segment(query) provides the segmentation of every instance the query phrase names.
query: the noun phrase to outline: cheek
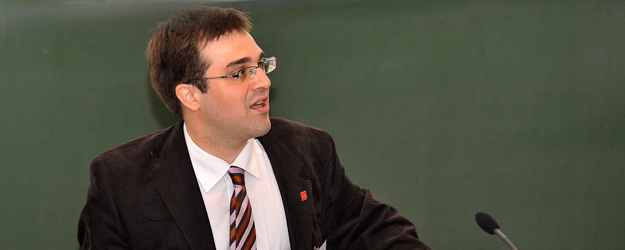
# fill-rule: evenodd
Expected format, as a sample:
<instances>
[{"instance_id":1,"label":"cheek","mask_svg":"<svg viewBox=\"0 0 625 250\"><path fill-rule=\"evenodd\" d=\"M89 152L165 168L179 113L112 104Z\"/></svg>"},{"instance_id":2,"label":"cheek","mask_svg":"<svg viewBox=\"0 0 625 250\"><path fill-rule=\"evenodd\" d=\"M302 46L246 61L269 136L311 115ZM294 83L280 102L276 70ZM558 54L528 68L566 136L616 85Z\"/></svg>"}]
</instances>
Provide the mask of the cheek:
<instances>
[{"instance_id":1,"label":"cheek","mask_svg":"<svg viewBox=\"0 0 625 250\"><path fill-rule=\"evenodd\" d=\"M224 89L216 90L212 96L213 99L210 103L214 105L214 109L224 112L222 115L236 115L232 112L240 112L241 109L245 109L247 93L246 89L240 88L236 88Z\"/></svg>"}]
</instances>

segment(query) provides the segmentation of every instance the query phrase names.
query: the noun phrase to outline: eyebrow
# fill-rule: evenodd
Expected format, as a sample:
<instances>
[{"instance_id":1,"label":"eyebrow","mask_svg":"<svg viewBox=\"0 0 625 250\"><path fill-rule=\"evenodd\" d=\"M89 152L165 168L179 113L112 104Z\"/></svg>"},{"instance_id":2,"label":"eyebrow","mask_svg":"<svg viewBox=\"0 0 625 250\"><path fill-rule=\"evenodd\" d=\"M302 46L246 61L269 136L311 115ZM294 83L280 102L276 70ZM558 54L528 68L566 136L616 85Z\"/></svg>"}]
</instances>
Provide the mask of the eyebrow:
<instances>
[{"instance_id":1,"label":"eyebrow","mask_svg":"<svg viewBox=\"0 0 625 250\"><path fill-rule=\"evenodd\" d=\"M232 62L227 65L225 69L231 69L240 65L247 64L252 61L250 57L246 57ZM261 52L260 54L260 58L261 60L264 56L265 55L264 52Z\"/></svg>"}]
</instances>

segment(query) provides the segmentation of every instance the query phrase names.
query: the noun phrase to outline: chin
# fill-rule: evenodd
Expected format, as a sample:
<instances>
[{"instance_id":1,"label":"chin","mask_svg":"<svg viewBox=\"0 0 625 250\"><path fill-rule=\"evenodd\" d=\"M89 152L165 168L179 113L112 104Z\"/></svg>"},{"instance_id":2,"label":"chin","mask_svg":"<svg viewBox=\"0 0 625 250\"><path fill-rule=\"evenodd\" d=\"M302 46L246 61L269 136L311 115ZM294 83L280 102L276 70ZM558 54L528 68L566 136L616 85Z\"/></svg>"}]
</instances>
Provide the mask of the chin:
<instances>
[{"instance_id":1,"label":"chin","mask_svg":"<svg viewBox=\"0 0 625 250\"><path fill-rule=\"evenodd\" d=\"M271 129L271 123L269 119L268 118L265 125L264 123L264 129L262 135L266 135Z\"/></svg>"},{"instance_id":2,"label":"chin","mask_svg":"<svg viewBox=\"0 0 625 250\"><path fill-rule=\"evenodd\" d=\"M264 120L256 125L252 130L254 134L254 138L263 136L267 134L271 129L271 123L268 117L266 120Z\"/></svg>"}]
</instances>

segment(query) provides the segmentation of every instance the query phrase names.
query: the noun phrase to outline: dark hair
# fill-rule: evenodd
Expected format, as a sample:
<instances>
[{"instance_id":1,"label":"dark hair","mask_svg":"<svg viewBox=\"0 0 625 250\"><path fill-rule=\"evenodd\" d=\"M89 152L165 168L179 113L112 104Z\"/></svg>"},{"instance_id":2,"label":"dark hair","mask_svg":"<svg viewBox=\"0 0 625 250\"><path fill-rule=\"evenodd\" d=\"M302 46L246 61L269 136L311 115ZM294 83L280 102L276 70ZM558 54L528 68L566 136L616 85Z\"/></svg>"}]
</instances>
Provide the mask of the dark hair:
<instances>
[{"instance_id":1,"label":"dark hair","mask_svg":"<svg viewBox=\"0 0 625 250\"><path fill-rule=\"evenodd\" d=\"M177 15L170 18L167 22L161 23L149 43L147 52L152 86L170 111L182 118L182 110L181 105L175 94L175 89L178 84L189 83L198 87L204 94L207 90L207 85L205 81L198 81L188 82L194 79L202 78L211 62L207 55L201 55L201 49L209 42L236 31L241 32L250 32L251 24L248 17L245 13L231 8L227 9L200 6L182 10Z\"/></svg>"}]
</instances>

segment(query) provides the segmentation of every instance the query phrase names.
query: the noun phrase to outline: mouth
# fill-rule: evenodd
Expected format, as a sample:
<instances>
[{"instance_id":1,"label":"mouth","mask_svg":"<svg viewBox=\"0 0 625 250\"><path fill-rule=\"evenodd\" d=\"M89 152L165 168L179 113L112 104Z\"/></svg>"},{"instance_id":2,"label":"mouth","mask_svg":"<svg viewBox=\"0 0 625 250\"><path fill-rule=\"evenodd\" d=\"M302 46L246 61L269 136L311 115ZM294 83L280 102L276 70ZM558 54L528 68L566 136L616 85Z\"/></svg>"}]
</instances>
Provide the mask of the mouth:
<instances>
[{"instance_id":1,"label":"mouth","mask_svg":"<svg viewBox=\"0 0 625 250\"><path fill-rule=\"evenodd\" d=\"M267 99L266 99L259 101L250 106L250 108L254 109L261 108L267 105Z\"/></svg>"}]
</instances>

